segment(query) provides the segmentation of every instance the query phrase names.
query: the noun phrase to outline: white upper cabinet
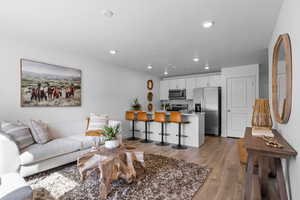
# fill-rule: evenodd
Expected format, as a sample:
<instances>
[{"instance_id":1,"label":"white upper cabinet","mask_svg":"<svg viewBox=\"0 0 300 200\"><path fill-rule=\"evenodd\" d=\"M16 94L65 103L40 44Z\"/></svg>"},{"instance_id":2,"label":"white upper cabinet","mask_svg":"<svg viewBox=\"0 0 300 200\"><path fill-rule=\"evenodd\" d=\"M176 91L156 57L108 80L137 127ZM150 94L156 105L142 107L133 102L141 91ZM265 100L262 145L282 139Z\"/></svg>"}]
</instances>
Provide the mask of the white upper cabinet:
<instances>
[{"instance_id":1,"label":"white upper cabinet","mask_svg":"<svg viewBox=\"0 0 300 200\"><path fill-rule=\"evenodd\" d=\"M171 80L167 80L169 81L169 89L174 90L172 89L177 89L177 80L175 79Z\"/></svg>"},{"instance_id":2,"label":"white upper cabinet","mask_svg":"<svg viewBox=\"0 0 300 200\"><path fill-rule=\"evenodd\" d=\"M186 83L185 79L172 79L170 80L169 81L169 89L185 89L186 87Z\"/></svg>"},{"instance_id":3,"label":"white upper cabinet","mask_svg":"<svg viewBox=\"0 0 300 200\"><path fill-rule=\"evenodd\" d=\"M193 90L195 89L196 85L196 79L194 78L190 78L186 79L186 93L187 99L193 99L194 95L193 94Z\"/></svg>"},{"instance_id":4,"label":"white upper cabinet","mask_svg":"<svg viewBox=\"0 0 300 200\"><path fill-rule=\"evenodd\" d=\"M160 100L168 100L169 98L168 99L169 91L169 81L167 80L163 80L161 81L160 82Z\"/></svg>"},{"instance_id":5,"label":"white upper cabinet","mask_svg":"<svg viewBox=\"0 0 300 200\"><path fill-rule=\"evenodd\" d=\"M221 76L219 75L215 75L213 76L209 76L209 87L220 87L221 85Z\"/></svg>"},{"instance_id":6,"label":"white upper cabinet","mask_svg":"<svg viewBox=\"0 0 300 200\"><path fill-rule=\"evenodd\" d=\"M177 89L186 89L186 80L184 79L177 79Z\"/></svg>"},{"instance_id":7,"label":"white upper cabinet","mask_svg":"<svg viewBox=\"0 0 300 200\"><path fill-rule=\"evenodd\" d=\"M196 80L196 88L201 88L210 86L209 85L209 78L207 77L197 77Z\"/></svg>"}]
</instances>

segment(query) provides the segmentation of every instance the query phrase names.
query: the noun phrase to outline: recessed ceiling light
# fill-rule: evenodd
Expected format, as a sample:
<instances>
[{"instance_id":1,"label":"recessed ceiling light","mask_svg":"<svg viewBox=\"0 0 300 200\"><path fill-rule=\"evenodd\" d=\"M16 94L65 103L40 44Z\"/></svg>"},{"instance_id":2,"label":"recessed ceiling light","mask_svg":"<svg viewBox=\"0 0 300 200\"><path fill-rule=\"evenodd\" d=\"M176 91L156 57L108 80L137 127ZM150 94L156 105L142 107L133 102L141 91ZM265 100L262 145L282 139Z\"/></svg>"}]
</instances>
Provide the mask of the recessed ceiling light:
<instances>
[{"instance_id":1,"label":"recessed ceiling light","mask_svg":"<svg viewBox=\"0 0 300 200\"><path fill-rule=\"evenodd\" d=\"M209 64L207 62L204 67L205 70L209 70L210 68Z\"/></svg>"},{"instance_id":2,"label":"recessed ceiling light","mask_svg":"<svg viewBox=\"0 0 300 200\"><path fill-rule=\"evenodd\" d=\"M118 52L115 50L110 50L109 53L113 55L114 55Z\"/></svg>"},{"instance_id":3,"label":"recessed ceiling light","mask_svg":"<svg viewBox=\"0 0 300 200\"><path fill-rule=\"evenodd\" d=\"M152 65L148 65L147 67L148 69L152 69L153 68Z\"/></svg>"},{"instance_id":4,"label":"recessed ceiling light","mask_svg":"<svg viewBox=\"0 0 300 200\"><path fill-rule=\"evenodd\" d=\"M199 62L199 58L193 58L194 63L195 62Z\"/></svg>"},{"instance_id":5,"label":"recessed ceiling light","mask_svg":"<svg viewBox=\"0 0 300 200\"><path fill-rule=\"evenodd\" d=\"M164 75L168 75L168 72L166 71L165 70Z\"/></svg>"},{"instance_id":6,"label":"recessed ceiling light","mask_svg":"<svg viewBox=\"0 0 300 200\"><path fill-rule=\"evenodd\" d=\"M103 10L102 13L103 15L109 18L112 18L114 14L111 10Z\"/></svg>"},{"instance_id":7,"label":"recessed ceiling light","mask_svg":"<svg viewBox=\"0 0 300 200\"><path fill-rule=\"evenodd\" d=\"M206 29L211 28L214 24L214 22L212 21L206 21L205 22L204 21L202 25L204 29L205 27Z\"/></svg>"}]
</instances>

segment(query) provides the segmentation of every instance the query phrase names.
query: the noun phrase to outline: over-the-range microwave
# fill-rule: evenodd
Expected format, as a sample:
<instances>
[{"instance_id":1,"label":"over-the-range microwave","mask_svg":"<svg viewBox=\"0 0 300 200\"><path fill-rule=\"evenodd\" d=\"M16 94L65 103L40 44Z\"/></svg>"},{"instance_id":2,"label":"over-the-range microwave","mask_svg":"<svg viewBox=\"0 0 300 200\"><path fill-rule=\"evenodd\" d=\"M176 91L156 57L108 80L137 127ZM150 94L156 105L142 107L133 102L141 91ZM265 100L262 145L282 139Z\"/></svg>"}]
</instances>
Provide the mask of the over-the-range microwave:
<instances>
[{"instance_id":1,"label":"over-the-range microwave","mask_svg":"<svg viewBox=\"0 0 300 200\"><path fill-rule=\"evenodd\" d=\"M171 89L173 90L169 90L169 100L185 100L186 98L186 89Z\"/></svg>"}]
</instances>

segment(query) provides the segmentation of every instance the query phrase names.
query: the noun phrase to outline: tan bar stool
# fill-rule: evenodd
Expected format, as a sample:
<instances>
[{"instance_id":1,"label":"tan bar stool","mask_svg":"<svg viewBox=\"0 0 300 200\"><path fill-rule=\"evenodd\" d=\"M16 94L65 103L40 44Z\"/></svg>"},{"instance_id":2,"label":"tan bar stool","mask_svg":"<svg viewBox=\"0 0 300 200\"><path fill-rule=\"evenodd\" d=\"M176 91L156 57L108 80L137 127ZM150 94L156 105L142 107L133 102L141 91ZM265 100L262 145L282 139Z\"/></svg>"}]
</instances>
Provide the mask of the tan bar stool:
<instances>
[{"instance_id":1,"label":"tan bar stool","mask_svg":"<svg viewBox=\"0 0 300 200\"><path fill-rule=\"evenodd\" d=\"M135 137L135 112L133 111L127 111L125 117L126 120L132 121L132 137L127 138L127 140L139 140L139 139Z\"/></svg>"},{"instance_id":2,"label":"tan bar stool","mask_svg":"<svg viewBox=\"0 0 300 200\"><path fill-rule=\"evenodd\" d=\"M182 124L186 124L190 122L182 120L182 114L179 112L171 112L170 114L170 118L169 122L174 123L178 123L178 135L175 136L178 136L178 143L177 145L173 145L172 148L177 149L187 149L187 147L181 144L181 137L187 137L186 135L182 135L181 132L181 126Z\"/></svg>"},{"instance_id":3,"label":"tan bar stool","mask_svg":"<svg viewBox=\"0 0 300 200\"><path fill-rule=\"evenodd\" d=\"M138 112L137 116L137 120L140 121L145 122L145 139L140 141L140 142L145 143L151 143L154 141L148 140L148 134L152 132L149 131L148 133L148 124L149 122L153 122L153 120L148 118L148 116L147 112Z\"/></svg>"},{"instance_id":4,"label":"tan bar stool","mask_svg":"<svg viewBox=\"0 0 300 200\"><path fill-rule=\"evenodd\" d=\"M156 145L163 146L168 146L169 144L165 142L164 141L164 136L167 134L164 134L164 127L165 123L167 123L166 117L166 113L162 112L155 112L155 114L154 121L160 123L161 123L161 142L157 143L156 144Z\"/></svg>"}]
</instances>

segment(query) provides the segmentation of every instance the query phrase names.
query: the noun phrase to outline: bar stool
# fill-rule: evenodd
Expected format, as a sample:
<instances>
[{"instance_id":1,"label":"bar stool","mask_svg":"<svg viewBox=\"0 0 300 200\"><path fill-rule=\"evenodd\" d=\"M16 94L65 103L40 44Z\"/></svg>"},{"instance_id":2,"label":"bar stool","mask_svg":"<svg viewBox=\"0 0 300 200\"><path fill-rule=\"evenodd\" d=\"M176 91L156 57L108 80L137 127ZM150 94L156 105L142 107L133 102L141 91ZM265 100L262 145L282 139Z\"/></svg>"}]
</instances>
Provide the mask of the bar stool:
<instances>
[{"instance_id":1,"label":"bar stool","mask_svg":"<svg viewBox=\"0 0 300 200\"><path fill-rule=\"evenodd\" d=\"M148 140L148 134L152 132L149 131L148 133L148 124L149 122L153 122L153 120L152 119L148 119L148 116L146 112L138 112L137 116L137 120L140 121L146 122L145 123L145 139L140 141L140 142L145 143L151 143L154 141Z\"/></svg>"},{"instance_id":2,"label":"bar stool","mask_svg":"<svg viewBox=\"0 0 300 200\"><path fill-rule=\"evenodd\" d=\"M133 111L127 111L125 117L126 120L132 121L132 137L127 138L127 140L139 140L139 139L135 137L135 112Z\"/></svg>"},{"instance_id":3,"label":"bar stool","mask_svg":"<svg viewBox=\"0 0 300 200\"><path fill-rule=\"evenodd\" d=\"M161 142L157 143L156 144L156 145L161 146L168 146L169 144L165 142L164 141L164 136L168 134L164 134L164 127L165 123L167 123L166 117L166 113L162 112L155 112L155 114L154 121L160 123L161 123Z\"/></svg>"},{"instance_id":4,"label":"bar stool","mask_svg":"<svg viewBox=\"0 0 300 200\"><path fill-rule=\"evenodd\" d=\"M171 112L170 114L170 118L169 122L174 123L178 123L178 135L175 136L178 136L178 143L177 145L173 145L172 148L177 149L187 149L187 147L181 144L181 137L187 137L186 135L182 135L181 132L181 126L182 124L186 124L190 122L182 120L182 114L179 112Z\"/></svg>"}]
</instances>

